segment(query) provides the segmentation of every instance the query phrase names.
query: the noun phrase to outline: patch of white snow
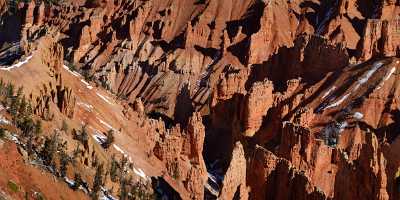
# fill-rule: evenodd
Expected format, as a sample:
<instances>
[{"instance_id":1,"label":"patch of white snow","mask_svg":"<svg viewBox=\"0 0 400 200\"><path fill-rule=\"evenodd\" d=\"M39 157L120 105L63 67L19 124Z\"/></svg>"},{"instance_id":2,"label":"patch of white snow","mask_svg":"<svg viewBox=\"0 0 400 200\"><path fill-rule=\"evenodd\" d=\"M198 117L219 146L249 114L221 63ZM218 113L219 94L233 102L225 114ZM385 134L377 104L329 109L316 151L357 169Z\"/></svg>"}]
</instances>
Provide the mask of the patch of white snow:
<instances>
[{"instance_id":1,"label":"patch of white snow","mask_svg":"<svg viewBox=\"0 0 400 200\"><path fill-rule=\"evenodd\" d=\"M329 94L330 96L330 93L336 89L336 86L334 86L328 90L322 97L322 99L325 99Z\"/></svg>"},{"instance_id":2,"label":"patch of white snow","mask_svg":"<svg viewBox=\"0 0 400 200\"><path fill-rule=\"evenodd\" d=\"M383 66L383 63L381 62L376 62L372 65L374 66L369 70L368 71L361 79L357 81L357 84L356 87L352 90L355 91L363 84L366 83L375 72L382 66Z\"/></svg>"},{"instance_id":3,"label":"patch of white snow","mask_svg":"<svg viewBox=\"0 0 400 200\"><path fill-rule=\"evenodd\" d=\"M92 136L99 144L103 144L107 139L108 138L102 135L97 134L93 134Z\"/></svg>"},{"instance_id":4,"label":"patch of white snow","mask_svg":"<svg viewBox=\"0 0 400 200\"><path fill-rule=\"evenodd\" d=\"M98 93L96 93L97 95L98 96L102 99L109 104L112 104L108 98Z\"/></svg>"},{"instance_id":5,"label":"patch of white snow","mask_svg":"<svg viewBox=\"0 0 400 200\"><path fill-rule=\"evenodd\" d=\"M64 69L65 69L70 73L75 76L78 77L80 76L80 74L74 71L70 70L68 66L64 65L63 64Z\"/></svg>"},{"instance_id":6,"label":"patch of white snow","mask_svg":"<svg viewBox=\"0 0 400 200\"><path fill-rule=\"evenodd\" d=\"M0 124L3 124L8 125L12 123L6 119L2 116L0 116Z\"/></svg>"},{"instance_id":7,"label":"patch of white snow","mask_svg":"<svg viewBox=\"0 0 400 200\"><path fill-rule=\"evenodd\" d=\"M118 151L125 156L126 156L126 154L118 145L114 144L113 143L113 147Z\"/></svg>"},{"instance_id":8,"label":"patch of white snow","mask_svg":"<svg viewBox=\"0 0 400 200\"><path fill-rule=\"evenodd\" d=\"M65 182L71 186L75 185L75 182L67 177L64 177Z\"/></svg>"},{"instance_id":9,"label":"patch of white snow","mask_svg":"<svg viewBox=\"0 0 400 200\"><path fill-rule=\"evenodd\" d=\"M82 102L78 102L77 104L82 107L86 109L88 111L92 111L93 107L92 105Z\"/></svg>"},{"instance_id":10,"label":"patch of white snow","mask_svg":"<svg viewBox=\"0 0 400 200\"><path fill-rule=\"evenodd\" d=\"M11 71L13 69L18 68L27 63L32 57L32 56L33 55L29 56L24 60L17 63L9 67L5 68L0 68L0 70L9 71Z\"/></svg>"},{"instance_id":11,"label":"patch of white snow","mask_svg":"<svg viewBox=\"0 0 400 200\"><path fill-rule=\"evenodd\" d=\"M90 90L94 88L87 82L83 79L81 79L81 82L84 83L89 90Z\"/></svg>"},{"instance_id":12,"label":"patch of white snow","mask_svg":"<svg viewBox=\"0 0 400 200\"><path fill-rule=\"evenodd\" d=\"M338 106L342 103L348 98L350 94L347 94L345 95L340 99L334 103L331 104L326 107L325 109L332 108Z\"/></svg>"},{"instance_id":13,"label":"patch of white snow","mask_svg":"<svg viewBox=\"0 0 400 200\"><path fill-rule=\"evenodd\" d=\"M394 67L389 71L390 72L386 74L384 78L384 81L387 81L392 75L396 70L396 68Z\"/></svg>"},{"instance_id":14,"label":"patch of white snow","mask_svg":"<svg viewBox=\"0 0 400 200\"><path fill-rule=\"evenodd\" d=\"M359 112L355 112L353 115L354 118L360 120L365 116L363 114Z\"/></svg>"},{"instance_id":15,"label":"patch of white snow","mask_svg":"<svg viewBox=\"0 0 400 200\"><path fill-rule=\"evenodd\" d=\"M98 119L100 122L102 124L107 127L107 128L112 130L115 131L116 131L116 129L104 121L98 118Z\"/></svg>"},{"instance_id":16,"label":"patch of white snow","mask_svg":"<svg viewBox=\"0 0 400 200\"><path fill-rule=\"evenodd\" d=\"M144 179L148 178L147 177L145 173L139 168L138 167L138 171L136 168L133 168L135 174L136 174Z\"/></svg>"}]
</instances>

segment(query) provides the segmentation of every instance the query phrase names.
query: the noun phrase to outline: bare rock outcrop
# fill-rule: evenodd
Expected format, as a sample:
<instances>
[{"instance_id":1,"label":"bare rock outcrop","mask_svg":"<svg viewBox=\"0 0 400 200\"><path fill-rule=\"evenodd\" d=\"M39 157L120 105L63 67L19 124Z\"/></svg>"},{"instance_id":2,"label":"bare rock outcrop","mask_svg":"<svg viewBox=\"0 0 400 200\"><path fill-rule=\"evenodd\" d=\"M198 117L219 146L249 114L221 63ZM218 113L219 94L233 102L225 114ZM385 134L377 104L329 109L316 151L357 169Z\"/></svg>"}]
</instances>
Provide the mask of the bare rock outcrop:
<instances>
[{"instance_id":1,"label":"bare rock outcrop","mask_svg":"<svg viewBox=\"0 0 400 200\"><path fill-rule=\"evenodd\" d=\"M399 97L398 78L399 60L391 57L399 56L399 2L392 0L369 1L349 0L334 1L304 0L287 1L283 0L209 0L129 1L117 0L89 2L66 1L63 5L49 6L45 4L26 3L20 9L23 25L22 36L27 44L40 39L41 61L49 67L49 74L55 77L51 83L45 83L36 102L36 113L45 117L51 104L62 113L71 116L75 106L74 91L70 90L59 73L65 60L71 63L80 71L93 78L93 82L117 95L123 103L125 117L148 128L145 139L148 156L160 160L164 178L183 199L203 199L212 163L220 163L221 180L216 181L220 199L328 199L397 199L400 195L396 188L395 172L400 164L399 147ZM34 49L27 45L24 52L30 54ZM46 42L53 35L57 44Z\"/></svg>"},{"instance_id":2,"label":"bare rock outcrop","mask_svg":"<svg viewBox=\"0 0 400 200\"><path fill-rule=\"evenodd\" d=\"M246 180L246 160L242 144L239 142L237 142L233 150L232 154L232 158L230 164L226 173L222 184L222 188L220 194L218 198L222 200L226 200L233 199L236 195L236 198L243 200L247 200L249 191L248 190Z\"/></svg>"},{"instance_id":3,"label":"bare rock outcrop","mask_svg":"<svg viewBox=\"0 0 400 200\"><path fill-rule=\"evenodd\" d=\"M0 0L0 16L2 16L7 10L8 9L7 2L6 0Z\"/></svg>"},{"instance_id":4,"label":"bare rock outcrop","mask_svg":"<svg viewBox=\"0 0 400 200\"><path fill-rule=\"evenodd\" d=\"M155 156L165 163L167 171L165 175L173 178L170 182L180 194L182 198L199 199L204 199L204 186L207 179L207 172L202 153L205 134L205 130L199 113L194 113L190 119L187 128L181 130L179 126L171 129L160 131L166 131L160 133L160 140L156 142L154 150Z\"/></svg>"},{"instance_id":5,"label":"bare rock outcrop","mask_svg":"<svg viewBox=\"0 0 400 200\"><path fill-rule=\"evenodd\" d=\"M281 199L313 199L322 200L327 198L323 192L313 185L304 173L291 166L290 162L284 159L278 157L271 152L259 146L257 146L254 153L248 168L249 175L248 176L248 181L251 187L252 191L250 194L250 199L272 199L276 200Z\"/></svg>"},{"instance_id":6,"label":"bare rock outcrop","mask_svg":"<svg viewBox=\"0 0 400 200\"><path fill-rule=\"evenodd\" d=\"M396 18L397 19L389 20L369 19L365 28L362 41L362 52L361 56L362 60L367 60L375 56L393 56L397 55L400 43L400 35L399 31L400 27L399 23L400 21Z\"/></svg>"},{"instance_id":7,"label":"bare rock outcrop","mask_svg":"<svg viewBox=\"0 0 400 200\"><path fill-rule=\"evenodd\" d=\"M272 82L268 81L257 83L254 84L246 97L244 109L244 114L243 118L244 124L244 135L252 137L262 124L263 118L267 113L268 111L274 104L273 85Z\"/></svg>"},{"instance_id":8,"label":"bare rock outcrop","mask_svg":"<svg viewBox=\"0 0 400 200\"><path fill-rule=\"evenodd\" d=\"M63 63L63 50L62 46L54 42L52 38L43 38L37 51L41 54L42 62L44 65L48 67L49 73L53 79L51 82L43 84L42 88L40 90L40 95L33 101L36 103L35 108L36 113L44 118L51 118L52 113L51 112L50 102L52 102L56 105L60 112L71 118L73 117L75 107L76 103L76 99L73 92L64 82L61 75L60 71L62 67Z\"/></svg>"},{"instance_id":9,"label":"bare rock outcrop","mask_svg":"<svg viewBox=\"0 0 400 200\"><path fill-rule=\"evenodd\" d=\"M289 47L293 46L293 40L296 31L294 26L291 25L298 23L294 13L289 11L290 3L291 2L271 0L273 1L267 1L264 10L263 14L260 20L260 30L256 33L251 36L250 43L249 63L254 64L259 64L268 59L270 56L278 51L280 47Z\"/></svg>"}]
</instances>

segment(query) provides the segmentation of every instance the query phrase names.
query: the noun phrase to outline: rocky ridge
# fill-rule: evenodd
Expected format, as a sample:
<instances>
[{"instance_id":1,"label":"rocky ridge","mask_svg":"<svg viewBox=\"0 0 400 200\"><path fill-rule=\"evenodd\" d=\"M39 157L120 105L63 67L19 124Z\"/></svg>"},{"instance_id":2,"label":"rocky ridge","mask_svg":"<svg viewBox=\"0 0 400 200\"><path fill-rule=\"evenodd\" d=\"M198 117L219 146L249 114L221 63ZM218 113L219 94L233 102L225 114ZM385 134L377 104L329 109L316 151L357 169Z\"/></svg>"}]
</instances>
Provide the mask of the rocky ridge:
<instances>
[{"instance_id":1,"label":"rocky ridge","mask_svg":"<svg viewBox=\"0 0 400 200\"><path fill-rule=\"evenodd\" d=\"M233 0L179 1L132 1L117 0L113 1L96 1L91 4L81 2L67 3L56 6L31 3L23 6L20 11L26 13L22 20L21 36L25 52L33 51L31 43L47 34L54 35L65 60L98 85L109 90L141 115L141 119L150 121L147 138L151 144L147 150L163 163L163 177L183 199L202 199L210 197L224 199L396 199L399 195L396 176L400 159L396 152L398 145L398 70L399 26L399 8L396 1L360 1L352 0L330 1ZM68 115L74 110L73 93L59 84L55 101L62 112ZM223 179L214 181L218 186L210 186L210 179L220 179L210 171L219 171ZM54 59L54 65L61 66L64 60ZM57 57L49 48L49 57Z\"/></svg>"}]
</instances>

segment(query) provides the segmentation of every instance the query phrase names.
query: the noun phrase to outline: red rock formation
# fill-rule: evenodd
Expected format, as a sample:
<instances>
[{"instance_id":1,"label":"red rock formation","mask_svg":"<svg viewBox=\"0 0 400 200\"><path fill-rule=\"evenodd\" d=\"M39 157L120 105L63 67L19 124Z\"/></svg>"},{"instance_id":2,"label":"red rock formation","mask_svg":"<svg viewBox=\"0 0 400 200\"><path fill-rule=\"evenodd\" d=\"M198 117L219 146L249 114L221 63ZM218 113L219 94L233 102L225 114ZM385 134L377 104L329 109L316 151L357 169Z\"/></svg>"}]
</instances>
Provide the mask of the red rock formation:
<instances>
[{"instance_id":1,"label":"red rock formation","mask_svg":"<svg viewBox=\"0 0 400 200\"><path fill-rule=\"evenodd\" d=\"M217 195L220 199L231 199L235 196L244 199L339 199L395 199L399 196L394 175L399 165L398 112L398 59L378 59L397 56L400 43L398 17L400 8L395 0L371 1L343 0L339 1L273 0L268 1L248 0L241 1L227 0L184 1L176 0L162 1L150 0L146 1L102 1L86 4L79 2L51 7L48 15L43 3L40 7L31 2L26 9L24 39L27 43L46 34L54 35L60 45L42 46L42 61L56 74L61 67L64 58L91 75L96 83L106 88L124 100L124 115L133 120L136 113L141 123L148 123L147 141L151 141L147 151L161 161L165 180L185 199L205 199L204 188L207 181L207 168L218 159L223 176L221 192ZM57 78L57 96L44 91L40 101L56 101L60 111L69 115L73 109L73 93L63 86L62 78ZM39 10L38 16L34 16L34 9ZM149 120L159 116L162 120ZM39 108L43 113L44 102Z\"/></svg>"},{"instance_id":2,"label":"red rock formation","mask_svg":"<svg viewBox=\"0 0 400 200\"><path fill-rule=\"evenodd\" d=\"M263 116L265 116L270 108L273 106L274 100L273 90L273 86L272 82L268 81L263 81L265 82L255 83L249 92L248 96L246 96L244 112L243 121L244 119L244 134L247 136L253 136L255 133L261 126L263 120Z\"/></svg>"},{"instance_id":3,"label":"red rock formation","mask_svg":"<svg viewBox=\"0 0 400 200\"><path fill-rule=\"evenodd\" d=\"M44 2L42 1L40 5L40 6L37 7L38 11L38 15L36 16L35 23L39 26L43 25L45 18L45 13L46 15L45 11L46 7Z\"/></svg>"},{"instance_id":4,"label":"red rock formation","mask_svg":"<svg viewBox=\"0 0 400 200\"><path fill-rule=\"evenodd\" d=\"M222 185L222 189L220 193L219 198L224 200L233 199L237 195L238 198L242 200L248 200L248 190L246 180L246 160L243 148L240 142L237 142L232 153L232 158L229 166L224 178Z\"/></svg>"},{"instance_id":5,"label":"red rock formation","mask_svg":"<svg viewBox=\"0 0 400 200\"><path fill-rule=\"evenodd\" d=\"M7 4L5 0L0 0L0 16L1 16L6 12L8 8Z\"/></svg>"},{"instance_id":6,"label":"red rock formation","mask_svg":"<svg viewBox=\"0 0 400 200\"><path fill-rule=\"evenodd\" d=\"M204 195L204 186L207 179L207 171L202 154L203 150L203 145L205 133L200 114L195 112L190 119L187 128L181 131L179 126L167 130L161 127L159 139L155 144L154 153L166 166L167 171L165 175L174 178L172 179L167 179L180 194L182 198L199 199L203 199Z\"/></svg>"},{"instance_id":7,"label":"red rock formation","mask_svg":"<svg viewBox=\"0 0 400 200\"><path fill-rule=\"evenodd\" d=\"M72 90L64 83L60 73L63 63L63 49L60 45L56 43L50 38L43 38L39 47L39 51L42 59L41 62L47 66L48 66L49 72L52 76L54 80L48 83L43 84L43 88L41 88L39 97L32 97L36 98L35 103L34 109L36 113L44 118L51 117L52 113L49 103L51 101L56 104L60 112L71 118L73 117L76 101L76 99L74 95Z\"/></svg>"},{"instance_id":8,"label":"red rock formation","mask_svg":"<svg viewBox=\"0 0 400 200\"><path fill-rule=\"evenodd\" d=\"M252 190L250 194L250 199L322 199L327 199L323 192L313 185L304 173L292 167L289 161L278 157L271 152L261 147L257 146L254 153L248 170L249 174L247 178Z\"/></svg>"},{"instance_id":9,"label":"red rock formation","mask_svg":"<svg viewBox=\"0 0 400 200\"><path fill-rule=\"evenodd\" d=\"M25 22L26 26L28 26L28 27L33 25L34 23L34 10L36 6L36 5L35 1L30 1L27 6Z\"/></svg>"},{"instance_id":10,"label":"red rock formation","mask_svg":"<svg viewBox=\"0 0 400 200\"><path fill-rule=\"evenodd\" d=\"M277 52L279 48L284 46L289 47L293 46L293 40L295 32L294 26L291 25L298 23L293 13L289 11L289 7L288 2L282 1L268 1L265 6L264 11L259 23L261 27L259 31L251 36L250 44L249 63L254 64L258 64L264 61L268 60L269 56Z\"/></svg>"}]
</instances>

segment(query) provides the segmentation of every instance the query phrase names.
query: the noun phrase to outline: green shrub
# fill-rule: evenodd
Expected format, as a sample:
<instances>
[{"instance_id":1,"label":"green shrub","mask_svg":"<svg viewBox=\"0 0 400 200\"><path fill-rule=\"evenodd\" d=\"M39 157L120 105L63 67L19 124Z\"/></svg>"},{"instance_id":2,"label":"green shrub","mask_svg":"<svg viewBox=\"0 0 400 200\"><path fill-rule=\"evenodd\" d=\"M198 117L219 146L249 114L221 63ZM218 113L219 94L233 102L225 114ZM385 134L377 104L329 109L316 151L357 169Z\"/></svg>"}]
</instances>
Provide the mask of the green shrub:
<instances>
[{"instance_id":1,"label":"green shrub","mask_svg":"<svg viewBox=\"0 0 400 200\"><path fill-rule=\"evenodd\" d=\"M92 194L91 193L92 199L98 199L98 192L102 189L100 188L104 185L103 178L104 173L103 170L103 164L99 164L96 169L96 173L94 177L93 183Z\"/></svg>"},{"instance_id":2,"label":"green shrub","mask_svg":"<svg viewBox=\"0 0 400 200\"><path fill-rule=\"evenodd\" d=\"M43 194L39 192L36 192L35 195L35 200L45 200L45 198Z\"/></svg>"},{"instance_id":3,"label":"green shrub","mask_svg":"<svg viewBox=\"0 0 400 200\"><path fill-rule=\"evenodd\" d=\"M114 141L115 140L114 136L114 132L113 130L109 130L107 133L107 138L104 144L103 143L103 147L107 149L108 148L109 148Z\"/></svg>"},{"instance_id":4,"label":"green shrub","mask_svg":"<svg viewBox=\"0 0 400 200\"><path fill-rule=\"evenodd\" d=\"M68 66L69 70L74 71L76 71L76 66L72 63L68 63Z\"/></svg>"},{"instance_id":5,"label":"green shrub","mask_svg":"<svg viewBox=\"0 0 400 200\"><path fill-rule=\"evenodd\" d=\"M12 191L15 192L19 192L20 188L19 187L16 183L11 180L9 180L7 184L8 188Z\"/></svg>"},{"instance_id":6,"label":"green shrub","mask_svg":"<svg viewBox=\"0 0 400 200\"><path fill-rule=\"evenodd\" d=\"M5 129L1 128L0 129L0 139L4 138L5 136Z\"/></svg>"}]
</instances>

